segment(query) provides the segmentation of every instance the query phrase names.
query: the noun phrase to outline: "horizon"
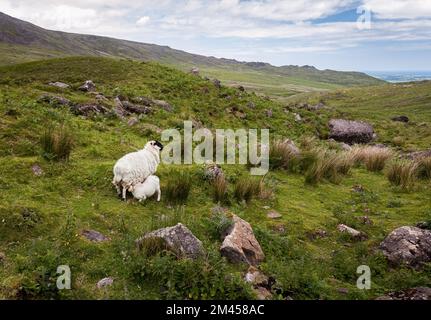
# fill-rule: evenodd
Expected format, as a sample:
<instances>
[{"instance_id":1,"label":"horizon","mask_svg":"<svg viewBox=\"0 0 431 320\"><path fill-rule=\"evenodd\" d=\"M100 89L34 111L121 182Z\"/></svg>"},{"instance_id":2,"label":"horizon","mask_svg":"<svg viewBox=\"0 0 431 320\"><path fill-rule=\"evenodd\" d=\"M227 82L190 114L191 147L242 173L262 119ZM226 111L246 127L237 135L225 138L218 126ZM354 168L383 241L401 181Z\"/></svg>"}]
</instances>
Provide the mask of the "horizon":
<instances>
[{"instance_id":1,"label":"horizon","mask_svg":"<svg viewBox=\"0 0 431 320\"><path fill-rule=\"evenodd\" d=\"M294 65L312 65L319 69L329 69L343 71L374 72L425 72L431 69L429 58L431 51L431 4L417 0L395 0L390 7L381 0L330 0L320 1L298 0L288 3L277 0L266 2L255 0L246 1L232 0L211 1L205 0L160 1L156 4L152 1L143 0L133 4L125 4L117 0L102 1L94 0L68 2L64 0L43 0L35 4L18 1L4 0L0 5L0 12L50 30L110 37L165 46L195 54L244 61L263 61L275 66Z\"/></svg>"}]
</instances>

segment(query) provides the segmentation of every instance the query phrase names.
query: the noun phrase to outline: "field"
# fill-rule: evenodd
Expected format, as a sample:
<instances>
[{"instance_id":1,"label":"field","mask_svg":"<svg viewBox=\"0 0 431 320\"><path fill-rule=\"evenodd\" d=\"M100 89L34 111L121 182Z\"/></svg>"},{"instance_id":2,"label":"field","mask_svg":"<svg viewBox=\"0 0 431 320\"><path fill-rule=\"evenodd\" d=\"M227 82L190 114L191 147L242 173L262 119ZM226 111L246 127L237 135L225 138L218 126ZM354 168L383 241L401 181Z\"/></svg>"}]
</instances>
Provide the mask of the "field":
<instances>
[{"instance_id":1,"label":"field","mask_svg":"<svg viewBox=\"0 0 431 320\"><path fill-rule=\"evenodd\" d=\"M425 180L418 181L412 190L404 190L391 186L383 172L371 173L362 166L353 168L350 173L335 183L326 180L316 184L306 184L303 173L274 169L264 179L269 195L256 197L248 204L234 198L234 187L239 178L248 178L248 168L243 165L221 165L228 180L228 194L223 204L214 203L212 185L203 179L203 166L160 166L158 173L162 183L162 202L119 201L111 184L113 164L124 154L142 148L149 139L160 139L160 129L181 128L185 119L209 128L269 128L273 137L288 137L305 146L306 137L326 137L328 120L334 116L370 121L376 128L379 143L384 143L398 151L423 150L431 145L431 82L350 89L325 88L335 90L289 97L283 102L263 98L249 90L244 92L232 87L217 88L211 81L157 64L99 58L66 58L0 67L0 239L0 298L31 299L255 299L255 292L243 279L248 266L231 264L219 253L221 220L215 209L220 205L249 222L266 256L260 270L275 280L272 299L373 299L387 292L421 286L431 286L431 264L419 270L390 267L378 249L379 243L395 228L431 220L431 183ZM45 94L61 96L77 103L96 103L94 95L77 91L80 85L90 78L107 99L103 104L112 109L115 96L136 97L142 96L168 101L174 108L174 112L158 109L140 118L134 126L111 115L75 116L67 107L55 107L38 99ZM179 259L167 251L144 253L137 250L134 241L145 232L183 222L203 243L207 255L199 260ZM50 161L43 157L41 138L48 128L66 127L72 135L74 144L69 161ZM182 205L172 205L164 195L169 180L180 172L186 172L193 180L188 200ZM57 268L61 265L69 265L72 272L72 290L57 290ZM361 265L369 265L372 273L372 290L358 290L356 268ZM367 234L368 241L354 241L336 231L338 223L344 223ZM97 230L110 239L100 243L89 242L81 234L83 230ZM315 112L296 109L295 104L324 102L329 108ZM113 285L99 290L95 285L104 277L114 278ZM408 124L394 123L389 118L403 114L413 120ZM70 89L60 89L47 85L53 81L61 81L71 85ZM283 217L275 220L266 217L270 209L279 212ZM316 239L312 236L318 230L327 230L328 237ZM301 115L302 122L295 121L293 112L286 112L286 107ZM367 215L373 223L364 225L359 218ZM39 177L32 169L36 164L44 171ZM317 144L329 149L330 143L314 139ZM241 110L240 117L231 110ZM309 85L298 81L297 86ZM355 186L363 186L358 193ZM272 118L266 115L272 109Z\"/></svg>"}]
</instances>

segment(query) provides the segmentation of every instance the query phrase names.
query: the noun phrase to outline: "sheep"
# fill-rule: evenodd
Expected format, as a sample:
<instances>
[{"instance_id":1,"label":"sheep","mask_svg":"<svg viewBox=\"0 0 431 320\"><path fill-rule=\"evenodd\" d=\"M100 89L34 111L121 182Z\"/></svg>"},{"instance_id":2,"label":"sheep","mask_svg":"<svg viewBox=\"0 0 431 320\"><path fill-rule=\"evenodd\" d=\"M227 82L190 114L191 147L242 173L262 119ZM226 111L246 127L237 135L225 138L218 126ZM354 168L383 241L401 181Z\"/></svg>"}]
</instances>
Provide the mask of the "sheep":
<instances>
[{"instance_id":1,"label":"sheep","mask_svg":"<svg viewBox=\"0 0 431 320\"><path fill-rule=\"evenodd\" d=\"M113 169L114 177L112 183L116 187L119 197L120 195L125 202L127 191L137 184L144 182L146 178L155 173L160 162L160 151L163 150L163 145L157 141L149 141L142 150L128 154L118 160Z\"/></svg>"},{"instance_id":2,"label":"sheep","mask_svg":"<svg viewBox=\"0 0 431 320\"><path fill-rule=\"evenodd\" d=\"M138 199L140 203L141 202L152 196L157 192L157 201L159 202L161 198L160 181L158 177L154 175L150 175L143 183L139 183L129 188L129 191L133 193L134 198Z\"/></svg>"}]
</instances>

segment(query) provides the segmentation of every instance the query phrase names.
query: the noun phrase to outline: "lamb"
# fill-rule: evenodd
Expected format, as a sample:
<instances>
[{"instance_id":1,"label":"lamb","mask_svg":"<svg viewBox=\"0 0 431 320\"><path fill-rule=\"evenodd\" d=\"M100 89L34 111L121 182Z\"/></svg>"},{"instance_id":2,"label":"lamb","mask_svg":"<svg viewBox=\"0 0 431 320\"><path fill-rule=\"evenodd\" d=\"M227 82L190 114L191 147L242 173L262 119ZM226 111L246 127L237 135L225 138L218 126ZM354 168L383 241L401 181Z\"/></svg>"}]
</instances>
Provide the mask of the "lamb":
<instances>
[{"instance_id":1,"label":"lamb","mask_svg":"<svg viewBox=\"0 0 431 320\"><path fill-rule=\"evenodd\" d=\"M118 160L113 169L114 177L112 183L116 188L119 195L124 200L126 200L126 194L129 189L133 190L133 186L140 183L143 183L147 178L155 173L160 162L160 151L163 150L163 145L157 141L149 141L143 149L137 152L130 153Z\"/></svg>"},{"instance_id":2,"label":"lamb","mask_svg":"<svg viewBox=\"0 0 431 320\"><path fill-rule=\"evenodd\" d=\"M150 175L143 183L139 183L133 186L129 189L133 194L133 196L141 202L152 196L157 192L157 201L159 202L161 198L160 181L158 177L154 175Z\"/></svg>"}]
</instances>

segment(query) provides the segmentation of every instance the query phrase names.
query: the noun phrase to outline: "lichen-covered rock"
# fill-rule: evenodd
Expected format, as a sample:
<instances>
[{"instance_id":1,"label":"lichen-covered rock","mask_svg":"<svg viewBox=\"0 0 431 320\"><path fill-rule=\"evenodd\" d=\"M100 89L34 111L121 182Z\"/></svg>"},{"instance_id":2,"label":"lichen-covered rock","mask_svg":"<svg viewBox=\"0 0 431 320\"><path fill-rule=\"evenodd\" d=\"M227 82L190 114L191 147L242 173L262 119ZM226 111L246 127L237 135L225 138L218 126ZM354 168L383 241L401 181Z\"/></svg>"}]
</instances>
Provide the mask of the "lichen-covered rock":
<instances>
[{"instance_id":1,"label":"lichen-covered rock","mask_svg":"<svg viewBox=\"0 0 431 320\"><path fill-rule=\"evenodd\" d=\"M431 300L431 288L427 287L417 287L396 292L392 292L385 295L377 298L376 300Z\"/></svg>"},{"instance_id":2,"label":"lichen-covered rock","mask_svg":"<svg viewBox=\"0 0 431 320\"><path fill-rule=\"evenodd\" d=\"M78 90L86 92L91 92L95 91L96 87L92 80L87 80L83 85L78 88Z\"/></svg>"},{"instance_id":3,"label":"lichen-covered rock","mask_svg":"<svg viewBox=\"0 0 431 320\"><path fill-rule=\"evenodd\" d=\"M70 87L71 86L67 84L62 82L50 82L49 85L52 86L62 89L66 89Z\"/></svg>"},{"instance_id":4,"label":"lichen-covered rock","mask_svg":"<svg viewBox=\"0 0 431 320\"><path fill-rule=\"evenodd\" d=\"M371 142L374 138L374 131L373 126L365 122L359 121L353 121L341 119L332 119L329 123L330 132L329 137L337 141L346 143L350 145L357 143L367 143Z\"/></svg>"},{"instance_id":5,"label":"lichen-covered rock","mask_svg":"<svg viewBox=\"0 0 431 320\"><path fill-rule=\"evenodd\" d=\"M264 260L265 256L260 245L255 237L251 226L249 223L235 215L233 215L233 223L226 233L227 235L224 240L220 249L222 255L226 257L231 263L245 263L251 265L256 266Z\"/></svg>"},{"instance_id":6,"label":"lichen-covered rock","mask_svg":"<svg viewBox=\"0 0 431 320\"><path fill-rule=\"evenodd\" d=\"M390 263L394 265L405 265L413 267L419 267L423 264L431 261L431 231L409 226L403 226L391 232L380 245L380 248Z\"/></svg>"},{"instance_id":7,"label":"lichen-covered rock","mask_svg":"<svg viewBox=\"0 0 431 320\"><path fill-rule=\"evenodd\" d=\"M343 224L341 224L337 226L337 229L339 232L349 234L352 239L360 241L365 240L368 238L367 235L362 232L361 232Z\"/></svg>"},{"instance_id":8,"label":"lichen-covered rock","mask_svg":"<svg viewBox=\"0 0 431 320\"><path fill-rule=\"evenodd\" d=\"M99 281L98 281L97 285L96 285L98 289L101 289L112 285L114 281L112 277L106 277L108 278L104 278Z\"/></svg>"},{"instance_id":9,"label":"lichen-covered rock","mask_svg":"<svg viewBox=\"0 0 431 320\"><path fill-rule=\"evenodd\" d=\"M137 247L141 249L147 240L151 239L162 240L167 249L169 249L180 257L186 257L195 259L203 255L204 249L201 241L193 235L193 234L187 227L180 223L179 222L176 226L164 228L151 232L136 240Z\"/></svg>"},{"instance_id":10,"label":"lichen-covered rock","mask_svg":"<svg viewBox=\"0 0 431 320\"><path fill-rule=\"evenodd\" d=\"M431 157L431 148L430 150L418 151L410 153L407 154L406 157L413 160L419 160L425 158Z\"/></svg>"}]
</instances>

